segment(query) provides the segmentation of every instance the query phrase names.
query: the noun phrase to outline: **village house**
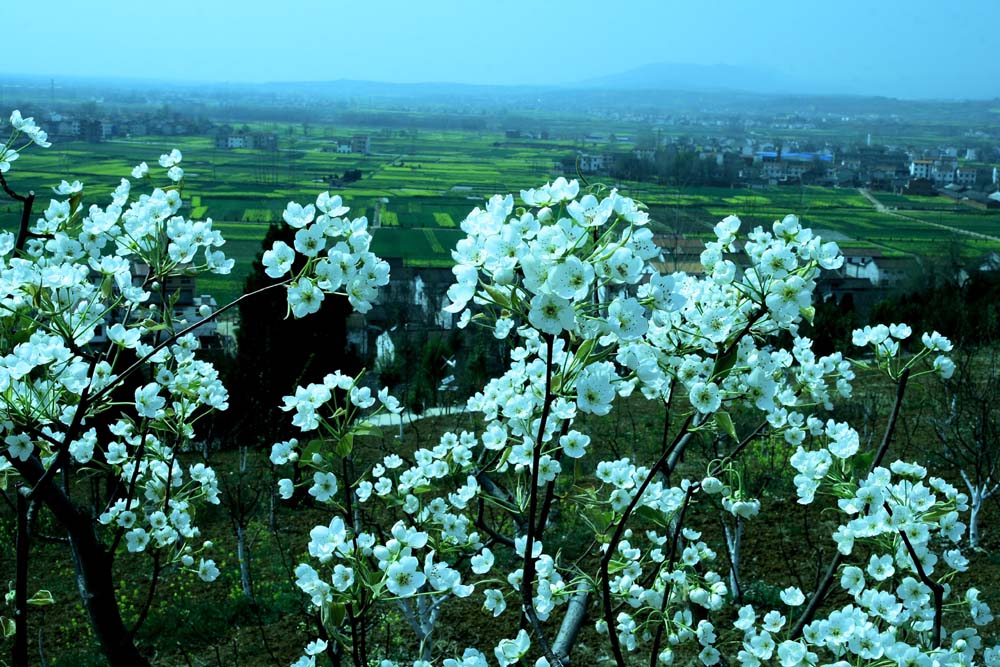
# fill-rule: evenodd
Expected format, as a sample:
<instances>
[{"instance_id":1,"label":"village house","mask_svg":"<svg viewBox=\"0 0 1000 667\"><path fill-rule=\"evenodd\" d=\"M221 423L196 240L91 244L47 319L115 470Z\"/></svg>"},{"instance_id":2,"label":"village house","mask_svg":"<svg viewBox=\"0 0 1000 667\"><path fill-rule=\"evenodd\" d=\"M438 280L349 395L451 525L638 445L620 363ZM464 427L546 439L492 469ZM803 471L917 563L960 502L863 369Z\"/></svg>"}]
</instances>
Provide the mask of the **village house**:
<instances>
[{"instance_id":1,"label":"village house","mask_svg":"<svg viewBox=\"0 0 1000 667\"><path fill-rule=\"evenodd\" d=\"M913 179L931 179L931 171L933 164L933 160L921 159L912 161L910 165L910 174Z\"/></svg>"},{"instance_id":2,"label":"village house","mask_svg":"<svg viewBox=\"0 0 1000 667\"><path fill-rule=\"evenodd\" d=\"M956 169L954 182L959 185L966 186L973 186L977 183L978 171L975 167L961 166Z\"/></svg>"},{"instance_id":3,"label":"village house","mask_svg":"<svg viewBox=\"0 0 1000 667\"><path fill-rule=\"evenodd\" d=\"M949 184L955 182L955 169L949 165L941 164L935 164L931 166L930 179L938 185L945 184Z\"/></svg>"},{"instance_id":4,"label":"village house","mask_svg":"<svg viewBox=\"0 0 1000 667\"><path fill-rule=\"evenodd\" d=\"M604 154L595 154L579 153L577 156L577 163L578 167L582 173L602 173L609 169L614 160L611 156Z\"/></svg>"},{"instance_id":5,"label":"village house","mask_svg":"<svg viewBox=\"0 0 1000 667\"><path fill-rule=\"evenodd\" d=\"M367 314L353 313L347 319L347 348L360 359L369 359L375 352L377 338L391 327L401 328L401 332L449 331L456 325L452 314L444 311L443 307L450 303L446 292L454 281L454 275L449 268L407 266L405 260L400 258L385 258L390 266L390 283L381 289Z\"/></svg>"},{"instance_id":6,"label":"village house","mask_svg":"<svg viewBox=\"0 0 1000 667\"><path fill-rule=\"evenodd\" d=\"M214 296L207 294L197 294L195 276L170 276L163 280L162 290L151 290L147 284L149 277L149 266L141 262L134 261L131 266L132 284L136 286L146 285L145 289L151 293L145 305L163 307L163 294L174 300L172 314L174 321L178 323L185 322L185 326L207 319L202 313L202 306L208 307L210 313L214 313L218 308L218 303ZM224 345L232 345L232 341L223 341L217 321L212 319L193 329L191 333L199 340L203 347L218 347ZM97 327L95 337L90 341L94 344L104 344L108 342L106 327L124 321L125 313L120 308L109 313L104 324Z\"/></svg>"},{"instance_id":7,"label":"village house","mask_svg":"<svg viewBox=\"0 0 1000 667\"><path fill-rule=\"evenodd\" d=\"M844 277L858 279L867 279L874 287L885 288L900 286L913 276L920 272L920 264L916 258L908 256L885 256L879 249L866 249L846 248L842 250L846 260L841 270Z\"/></svg>"},{"instance_id":8,"label":"village house","mask_svg":"<svg viewBox=\"0 0 1000 667\"><path fill-rule=\"evenodd\" d=\"M350 143L350 152L366 155L371 154L371 139L369 135L358 134L352 137Z\"/></svg>"},{"instance_id":9,"label":"village house","mask_svg":"<svg viewBox=\"0 0 1000 667\"><path fill-rule=\"evenodd\" d=\"M274 133L260 132L232 132L224 129L215 136L215 147L222 149L251 149L272 151L277 149L277 138Z\"/></svg>"}]
</instances>

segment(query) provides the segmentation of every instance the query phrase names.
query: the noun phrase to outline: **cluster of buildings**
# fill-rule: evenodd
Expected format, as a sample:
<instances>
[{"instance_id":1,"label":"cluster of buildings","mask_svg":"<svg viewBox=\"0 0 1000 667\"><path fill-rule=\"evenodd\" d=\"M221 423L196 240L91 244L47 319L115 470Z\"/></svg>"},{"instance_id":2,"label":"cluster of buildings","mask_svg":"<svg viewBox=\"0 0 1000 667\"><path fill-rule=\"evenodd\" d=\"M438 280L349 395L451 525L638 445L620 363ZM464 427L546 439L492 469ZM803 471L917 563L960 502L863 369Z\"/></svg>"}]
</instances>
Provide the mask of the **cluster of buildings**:
<instances>
[{"instance_id":1,"label":"cluster of buildings","mask_svg":"<svg viewBox=\"0 0 1000 667\"><path fill-rule=\"evenodd\" d=\"M217 301L211 294L198 294L195 277L179 275L163 279L161 291L152 291L147 305L164 306L161 294L167 294L173 302L172 315L175 322L185 322L189 325L202 322L190 332L200 341L203 348L231 348L234 344L232 337L221 332L217 319L205 319L219 308ZM132 281L136 286L145 284L149 277L149 265L134 261L131 268ZM93 342L99 344L108 342L105 328L99 326ZM112 312L110 324L121 321L122 314Z\"/></svg>"},{"instance_id":2,"label":"cluster of buildings","mask_svg":"<svg viewBox=\"0 0 1000 667\"><path fill-rule=\"evenodd\" d=\"M245 149L275 152L278 148L278 138L275 132L250 130L247 126L237 129L227 124L219 126L208 120L186 116L166 110L155 112L139 112L133 113L122 111L105 114L85 108L70 112L51 112L44 114L46 129L51 137L67 141L85 141L95 143L109 140L151 135L156 136L207 135L212 137L215 148L224 150ZM371 135L366 134L356 134L346 139L333 141L323 151L345 154L369 155L372 151Z\"/></svg>"},{"instance_id":3,"label":"cluster of buildings","mask_svg":"<svg viewBox=\"0 0 1000 667\"><path fill-rule=\"evenodd\" d=\"M960 149L949 147L934 151L924 151L896 146L872 145L870 139L863 145L825 146L818 148L792 140L779 144L751 139L712 138L699 143L692 140L673 138L654 147L633 147L626 152L618 148L618 138L590 135L585 141L602 140L603 144L591 143L590 147L563 161L564 169L574 168L585 174L606 174L631 178L630 173L615 173L627 163L646 163L645 173L671 172L670 167L680 156L704 165L701 171L729 185L782 184L802 184L835 187L864 187L895 192L908 191L921 194L946 194L937 190L949 186L983 192L985 197L1000 187L1000 167L977 160L978 151L973 148L964 149L964 158L959 159ZM973 195L974 200L984 198Z\"/></svg>"},{"instance_id":4,"label":"cluster of buildings","mask_svg":"<svg viewBox=\"0 0 1000 667\"><path fill-rule=\"evenodd\" d=\"M274 132L264 132L245 130L235 131L228 126L223 126L215 133L214 142L216 149L252 149L268 151L277 151L277 138Z\"/></svg>"},{"instance_id":5,"label":"cluster of buildings","mask_svg":"<svg viewBox=\"0 0 1000 667\"><path fill-rule=\"evenodd\" d=\"M986 209L1000 209L1000 194L996 191L1000 183L1000 171L998 167L970 162L960 163L953 149L935 157L923 157L911 160L909 167L909 180L907 184L907 191L914 194L931 195L941 195L977 208ZM976 156L975 151L971 149L966 152L966 160L974 160Z\"/></svg>"},{"instance_id":6,"label":"cluster of buildings","mask_svg":"<svg viewBox=\"0 0 1000 667\"><path fill-rule=\"evenodd\" d=\"M227 124L215 130L214 141L216 149L245 149L269 151L277 151L278 144L277 135L273 132L252 131L245 127L236 131ZM324 152L367 155L371 154L372 147L370 134L357 134L345 141L336 141L322 148Z\"/></svg>"},{"instance_id":7,"label":"cluster of buildings","mask_svg":"<svg viewBox=\"0 0 1000 667\"><path fill-rule=\"evenodd\" d=\"M955 184L950 184L942 188L936 190L937 194L953 199L963 204L980 209L1000 209L1000 191L996 191L988 193L984 191Z\"/></svg>"},{"instance_id":8,"label":"cluster of buildings","mask_svg":"<svg viewBox=\"0 0 1000 667\"><path fill-rule=\"evenodd\" d=\"M821 299L834 298L838 299L849 293L863 301L869 296L873 300L887 290L904 286L921 273L922 268L919 260L912 256L886 255L878 248L841 248L846 261L840 269L823 271L818 282L818 294ZM696 276L705 276L705 270L701 262L701 253L704 248L704 240L677 235L662 234L654 236L654 241L661 250L661 258L653 262L654 269L662 273L682 272ZM737 246L738 252L726 257L739 265L748 266L748 259Z\"/></svg>"},{"instance_id":9,"label":"cluster of buildings","mask_svg":"<svg viewBox=\"0 0 1000 667\"><path fill-rule=\"evenodd\" d=\"M71 114L67 113L51 112L46 115L45 127L51 137L64 140L81 140L94 143L117 138L128 138L149 135L171 136L204 134L213 126L209 121L166 111L154 113L141 113L131 114L120 112L109 115L97 115L82 111Z\"/></svg>"},{"instance_id":10,"label":"cluster of buildings","mask_svg":"<svg viewBox=\"0 0 1000 667\"><path fill-rule=\"evenodd\" d=\"M354 154L369 155L372 151L371 139L370 135L364 134L356 134L346 141L339 141L331 145L323 147L323 152L333 152L341 154Z\"/></svg>"}]
</instances>

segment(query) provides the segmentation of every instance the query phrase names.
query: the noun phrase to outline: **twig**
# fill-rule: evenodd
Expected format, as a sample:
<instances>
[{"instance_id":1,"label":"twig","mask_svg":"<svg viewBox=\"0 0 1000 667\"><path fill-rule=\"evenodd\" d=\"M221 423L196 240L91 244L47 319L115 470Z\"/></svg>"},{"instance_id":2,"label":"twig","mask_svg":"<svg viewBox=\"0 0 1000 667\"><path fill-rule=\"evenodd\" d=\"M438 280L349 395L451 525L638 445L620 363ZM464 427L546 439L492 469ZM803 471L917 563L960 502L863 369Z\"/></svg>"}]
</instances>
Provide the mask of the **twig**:
<instances>
[{"instance_id":1,"label":"twig","mask_svg":"<svg viewBox=\"0 0 1000 667\"><path fill-rule=\"evenodd\" d=\"M35 198L35 194L32 190L25 196L19 195L10 188L2 174L0 174L0 185L6 194L15 200L22 203L22 211L18 233L15 244L15 251L19 252L23 250L29 234L29 229L31 214Z\"/></svg>"},{"instance_id":2,"label":"twig","mask_svg":"<svg viewBox=\"0 0 1000 667\"><path fill-rule=\"evenodd\" d=\"M688 486L683 503L677 516L671 541L671 551L666 563L666 568L671 571L675 564L685 517L693 496L701 488L701 481L697 481ZM769 423L765 420L739 443L727 456L716 463L709 471L709 476L715 476L723 470L726 463L734 458L761 434ZM659 623L654 640L649 666L654 667L658 664L659 647L662 642L665 623ZM661 616L665 615L667 606L672 592L672 583L665 589L660 610ZM657 570L653 577L645 586L652 586L652 580L659 574Z\"/></svg>"},{"instance_id":3,"label":"twig","mask_svg":"<svg viewBox=\"0 0 1000 667\"><path fill-rule=\"evenodd\" d=\"M930 578L926 572L916 551L904 530L897 530L913 563L919 579L932 590L934 598L934 617L932 631L933 649L941 648L942 638L942 615L944 588L942 584ZM891 518L892 510L886 501L884 507Z\"/></svg>"},{"instance_id":4,"label":"twig","mask_svg":"<svg viewBox=\"0 0 1000 667\"><path fill-rule=\"evenodd\" d=\"M479 496L478 503L478 509L476 521L476 525L487 533L493 540L511 548L515 547L514 540L498 532L485 521L485 502L483 498Z\"/></svg>"},{"instance_id":5,"label":"twig","mask_svg":"<svg viewBox=\"0 0 1000 667\"><path fill-rule=\"evenodd\" d=\"M62 439L62 445L59 449L55 461L51 464L42 477L28 492L28 498L33 499L66 463L69 458L69 445L77 437L77 433L82 425L85 414L89 406L89 395L91 386L89 382L82 392L70 425ZM88 377L92 376L97 364L97 357L91 360Z\"/></svg>"},{"instance_id":6,"label":"twig","mask_svg":"<svg viewBox=\"0 0 1000 667\"><path fill-rule=\"evenodd\" d=\"M687 510L699 484L693 484L688 487L674 527L671 543L671 551L667 563L668 570L672 570L676 562L677 551ZM658 663L659 648L662 642L665 623L659 623L654 638L650 660L650 666L655 667ZM665 615L667 606L672 592L672 581L664 591L660 611L661 616ZM609 628L609 636L611 633L611 628Z\"/></svg>"},{"instance_id":7,"label":"twig","mask_svg":"<svg viewBox=\"0 0 1000 667\"><path fill-rule=\"evenodd\" d=\"M48 662L44 650L44 622L42 622L39 627L38 634L38 653L41 667L48 667ZM44 620L44 611L42 615Z\"/></svg>"},{"instance_id":8,"label":"twig","mask_svg":"<svg viewBox=\"0 0 1000 667\"><path fill-rule=\"evenodd\" d=\"M202 325L215 319L228 310L236 306L245 300L256 296L268 290L288 284L289 279L263 287L255 291L241 296L215 311L205 318L191 324L179 332L173 334L157 345L147 354L128 367L118 376L117 381L109 384L94 395L92 401L97 402L112 390L123 383L121 382L135 372L161 350Z\"/></svg>"},{"instance_id":9,"label":"twig","mask_svg":"<svg viewBox=\"0 0 1000 667\"><path fill-rule=\"evenodd\" d=\"M153 562L153 570L152 579L142 608L138 617L129 632L129 636L134 638L138 631L145 622L151 609L162 567L161 563L159 550L154 550L152 554Z\"/></svg>"}]
</instances>

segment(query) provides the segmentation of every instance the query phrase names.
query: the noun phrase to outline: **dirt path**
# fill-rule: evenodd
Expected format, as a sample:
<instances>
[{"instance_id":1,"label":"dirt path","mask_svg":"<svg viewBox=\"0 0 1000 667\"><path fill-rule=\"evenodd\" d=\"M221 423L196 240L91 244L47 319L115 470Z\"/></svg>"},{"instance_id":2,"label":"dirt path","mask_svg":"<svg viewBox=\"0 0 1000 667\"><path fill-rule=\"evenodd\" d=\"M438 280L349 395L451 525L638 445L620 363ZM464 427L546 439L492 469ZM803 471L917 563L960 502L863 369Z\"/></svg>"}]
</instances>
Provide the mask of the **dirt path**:
<instances>
[{"instance_id":1,"label":"dirt path","mask_svg":"<svg viewBox=\"0 0 1000 667\"><path fill-rule=\"evenodd\" d=\"M883 205L870 191L865 188L858 188L858 192L869 201L873 205L877 212L882 213L955 233L986 240L1000 242L1000 237L980 233L937 223L930 222L902 214Z\"/></svg>"}]
</instances>

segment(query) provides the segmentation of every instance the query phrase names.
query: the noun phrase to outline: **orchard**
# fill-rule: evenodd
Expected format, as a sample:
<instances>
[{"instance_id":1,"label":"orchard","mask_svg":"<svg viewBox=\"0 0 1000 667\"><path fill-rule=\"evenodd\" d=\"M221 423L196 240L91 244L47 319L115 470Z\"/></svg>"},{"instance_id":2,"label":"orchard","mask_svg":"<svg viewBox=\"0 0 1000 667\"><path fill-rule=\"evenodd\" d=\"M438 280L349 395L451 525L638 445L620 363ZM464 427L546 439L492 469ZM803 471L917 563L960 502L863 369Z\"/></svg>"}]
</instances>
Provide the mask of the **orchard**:
<instances>
[{"instance_id":1,"label":"orchard","mask_svg":"<svg viewBox=\"0 0 1000 667\"><path fill-rule=\"evenodd\" d=\"M922 465L888 456L908 387L917 376L955 373L950 341L935 332L916 333L904 324L870 326L853 333L854 355L818 355L799 328L813 317L816 279L844 262L836 243L824 242L790 214L770 227L745 230L733 215L719 222L700 257L705 275L661 274L651 264L660 255L643 205L616 191L561 178L535 189L493 197L462 220L447 308L461 328L480 327L508 346L507 370L483 383L466 405L481 427L442 434L436 445L370 459L358 453L375 415L402 410L393 389L336 370L284 398L287 437L270 447L279 499L308 499L329 517L299 537L293 593L304 595L318 620L289 665L494 667L571 665L585 625L609 665L939 666L1000 665L1000 651L979 633L993 618L979 589L952 584L966 569L970 496ZM16 169L28 150L48 147L47 133L15 111L0 157L3 190L23 207L19 230L0 234L0 480L17 515L16 569L2 624L13 665L28 665L27 617L47 602L46 591L29 591L30 513L47 512L66 534L83 608L108 664L120 667L152 664L134 636L150 607L124 615L114 573L122 567L186 574L209 587L220 572L210 536L199 530L198 511L222 500L215 470L203 463L186 463L205 414L227 409L228 394L215 367L202 359L192 330L255 293L191 322L177 320L165 284L170 277L228 272L233 266L212 223L183 217L184 158L177 150L136 167L105 203L85 202L83 184L64 181L47 205L16 191ZM810 591L787 584L774 605L738 604L740 536L781 517L769 516L736 464L765 437L785 448L797 504L821 503L836 516L835 553ZM288 203L283 221L294 230L294 244L276 242L262 254L266 272L287 295L288 317L309 317L328 299L347 299L360 314L368 311L389 279L389 265L370 252L371 234L338 196L324 193L308 204ZM608 417L622 397L647 401L663 417L662 443L650 458L609 457L579 422ZM851 401L858 372L882 375L895 391L880 438L866 443L851 425L830 416L835 404ZM488 616L504 638L486 643L466 634L467 645L445 652L434 638L452 606ZM384 656L371 631L388 608L401 615L407 658ZM680 463L691 441L707 433L726 446L697 476ZM573 550L553 549L568 515L586 517L587 535ZM728 527L721 545L691 526L712 512ZM735 413L754 415L755 428L739 428Z\"/></svg>"}]
</instances>

